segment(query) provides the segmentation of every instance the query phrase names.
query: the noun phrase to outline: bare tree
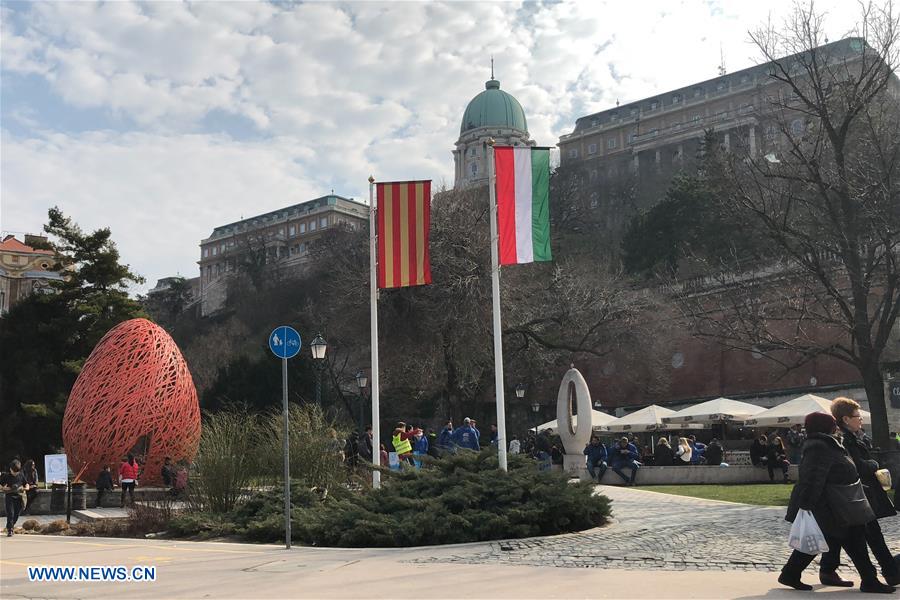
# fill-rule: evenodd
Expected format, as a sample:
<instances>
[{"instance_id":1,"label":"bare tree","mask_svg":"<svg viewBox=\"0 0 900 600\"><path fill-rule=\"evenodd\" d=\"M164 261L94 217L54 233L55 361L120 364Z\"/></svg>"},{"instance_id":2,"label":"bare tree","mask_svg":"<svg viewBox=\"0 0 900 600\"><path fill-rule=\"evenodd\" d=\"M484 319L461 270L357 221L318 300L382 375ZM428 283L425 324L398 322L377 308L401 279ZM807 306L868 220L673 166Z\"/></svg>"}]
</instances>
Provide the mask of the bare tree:
<instances>
[{"instance_id":1,"label":"bare tree","mask_svg":"<svg viewBox=\"0 0 900 600\"><path fill-rule=\"evenodd\" d=\"M431 254L433 285L414 288L381 291L378 310L382 339L381 378L385 397L438 398L455 414L468 409L493 388L493 379L488 192L486 187L457 191L444 191L435 195L432 204ZM607 263L596 260L593 232L572 219L554 226L555 262L504 268L501 282L505 349L509 376L538 384L556 374L571 361L633 352L649 359L648 345L640 340L652 337L637 315L654 303L653 295L631 290L627 280ZM336 233L323 241L314 262L319 266L315 279L325 301L307 308L306 313L328 326L329 336L348 348L368 349L368 239L364 232ZM573 196L554 196L552 201L561 204L575 202ZM367 361L365 351L353 360ZM569 210L559 206L560 214Z\"/></svg>"},{"instance_id":2,"label":"bare tree","mask_svg":"<svg viewBox=\"0 0 900 600\"><path fill-rule=\"evenodd\" d=\"M745 147L709 155L706 170L723 210L736 211L745 229L735 234L757 236L769 243L767 262L750 266L735 255L724 270L717 264L706 285L713 293L693 293L683 298L701 336L712 337L733 348L761 350L790 368L822 354L846 361L860 371L873 417L873 435L878 445L887 445L888 433L884 387L879 365L900 311L900 210L898 176L900 165L900 86L894 72L898 62L898 19L890 2L883 6L861 5L861 22L849 38L826 44L822 18L811 5L798 7L782 28L767 26L750 34L769 66L770 85L763 86L765 103L756 114L767 130L762 151L753 156Z\"/></svg>"}]
</instances>

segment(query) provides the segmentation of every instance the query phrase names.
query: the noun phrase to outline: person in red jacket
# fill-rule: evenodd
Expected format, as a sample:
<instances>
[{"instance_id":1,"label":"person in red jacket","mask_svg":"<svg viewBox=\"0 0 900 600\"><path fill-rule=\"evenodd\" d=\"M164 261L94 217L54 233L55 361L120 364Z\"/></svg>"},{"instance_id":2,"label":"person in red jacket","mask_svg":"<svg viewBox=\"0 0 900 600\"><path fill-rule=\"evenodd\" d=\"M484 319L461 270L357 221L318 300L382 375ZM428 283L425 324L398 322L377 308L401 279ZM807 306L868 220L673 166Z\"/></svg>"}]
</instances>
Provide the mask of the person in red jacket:
<instances>
[{"instance_id":1,"label":"person in red jacket","mask_svg":"<svg viewBox=\"0 0 900 600\"><path fill-rule=\"evenodd\" d=\"M119 480L121 487L121 506L125 508L125 503L126 491L128 494L132 505L134 502L134 491L137 484L140 469L140 465L135 459L133 454L129 453L126 460L121 465L119 469Z\"/></svg>"}]
</instances>

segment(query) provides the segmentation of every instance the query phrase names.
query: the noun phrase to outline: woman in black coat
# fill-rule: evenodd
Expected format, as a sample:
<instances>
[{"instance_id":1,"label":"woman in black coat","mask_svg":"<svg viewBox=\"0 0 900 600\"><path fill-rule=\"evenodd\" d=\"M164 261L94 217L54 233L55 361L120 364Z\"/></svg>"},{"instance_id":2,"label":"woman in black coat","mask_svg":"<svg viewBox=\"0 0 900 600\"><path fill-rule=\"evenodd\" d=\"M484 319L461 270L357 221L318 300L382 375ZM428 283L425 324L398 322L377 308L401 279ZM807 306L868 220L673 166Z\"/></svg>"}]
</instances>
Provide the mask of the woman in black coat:
<instances>
[{"instance_id":1,"label":"woman in black coat","mask_svg":"<svg viewBox=\"0 0 900 600\"><path fill-rule=\"evenodd\" d=\"M661 437L656 446L654 460L655 458L655 466L673 466L674 453L667 438Z\"/></svg>"},{"instance_id":2,"label":"woman in black coat","mask_svg":"<svg viewBox=\"0 0 900 600\"><path fill-rule=\"evenodd\" d=\"M843 526L837 518L843 506L830 504L825 490L828 485L848 485L858 482L859 476L847 452L835 436L837 429L835 420L831 415L823 413L812 413L806 417L805 424L808 437L804 444L798 480L792 492L786 520L793 522L800 509L811 511L824 536L829 548L840 545L850 558L861 577L860 591L874 593L893 593L896 588L884 584L878 580L876 570L869 557L866 542L864 525ZM778 578L779 583L800 590L811 590L813 587L801 582L801 573L812 561L815 556L794 550Z\"/></svg>"},{"instance_id":3,"label":"woman in black coat","mask_svg":"<svg viewBox=\"0 0 900 600\"><path fill-rule=\"evenodd\" d=\"M859 474L867 498L876 518L865 526L866 540L881 568L882 574L889 585L900 585L900 569L885 541L883 534L877 519L895 516L897 512L892 502L878 481L875 474L879 467L878 463L872 459L870 452L871 442L862 430L862 422L859 403L847 398L836 398L832 404L831 411L843 435L843 443ZM822 556L820 563L820 580L827 585L845 585L836 572L840 559L840 547L834 547Z\"/></svg>"}]
</instances>

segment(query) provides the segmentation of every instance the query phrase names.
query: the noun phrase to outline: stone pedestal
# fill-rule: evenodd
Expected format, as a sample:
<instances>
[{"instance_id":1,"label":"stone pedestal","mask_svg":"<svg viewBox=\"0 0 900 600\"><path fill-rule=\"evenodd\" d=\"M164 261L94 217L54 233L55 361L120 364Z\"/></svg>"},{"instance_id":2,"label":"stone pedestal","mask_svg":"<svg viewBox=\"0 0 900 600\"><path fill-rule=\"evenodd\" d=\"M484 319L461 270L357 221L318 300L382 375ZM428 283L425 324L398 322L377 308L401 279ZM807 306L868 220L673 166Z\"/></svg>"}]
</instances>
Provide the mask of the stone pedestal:
<instances>
[{"instance_id":1,"label":"stone pedestal","mask_svg":"<svg viewBox=\"0 0 900 600\"><path fill-rule=\"evenodd\" d=\"M586 469L585 457L583 454L565 454L563 457L563 470L572 477L577 477L583 481L591 479Z\"/></svg>"}]
</instances>

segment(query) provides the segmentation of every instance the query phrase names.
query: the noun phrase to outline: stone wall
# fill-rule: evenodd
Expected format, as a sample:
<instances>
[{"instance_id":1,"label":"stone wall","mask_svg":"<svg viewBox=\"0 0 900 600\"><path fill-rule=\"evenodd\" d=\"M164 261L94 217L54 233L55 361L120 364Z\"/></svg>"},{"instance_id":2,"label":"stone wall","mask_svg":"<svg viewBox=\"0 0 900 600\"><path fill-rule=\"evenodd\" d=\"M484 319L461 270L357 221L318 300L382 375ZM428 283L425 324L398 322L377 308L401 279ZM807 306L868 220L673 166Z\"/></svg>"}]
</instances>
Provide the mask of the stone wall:
<instances>
[{"instance_id":1,"label":"stone wall","mask_svg":"<svg viewBox=\"0 0 900 600\"><path fill-rule=\"evenodd\" d=\"M639 469L636 479L637 485L681 485L701 484L716 485L766 483L770 482L767 469L753 466L680 466L664 467L644 466ZM624 480L609 467L600 483L607 485L624 485ZM573 476L577 475L582 481L590 478L583 464L577 466L573 465L568 470ZM789 478L796 482L798 474L796 464L789 467ZM776 470L775 481L781 483L781 474ZM627 476L630 472L628 469L623 471Z\"/></svg>"},{"instance_id":2,"label":"stone wall","mask_svg":"<svg viewBox=\"0 0 900 600\"><path fill-rule=\"evenodd\" d=\"M39 489L37 495L27 508L25 514L19 517L19 525L29 514L36 515L42 515L53 514L50 509L51 503L51 489ZM165 499L169 493L167 488L153 488L148 487L135 489L135 501L153 501ZM103 507L109 508L120 507L121 489L115 489L104 496ZM85 490L86 498L86 507L90 509L96 507L96 489L90 488ZM5 516L5 506L0 506L0 516ZM64 509L58 514L65 514ZM73 506L73 510L78 508Z\"/></svg>"}]
</instances>

